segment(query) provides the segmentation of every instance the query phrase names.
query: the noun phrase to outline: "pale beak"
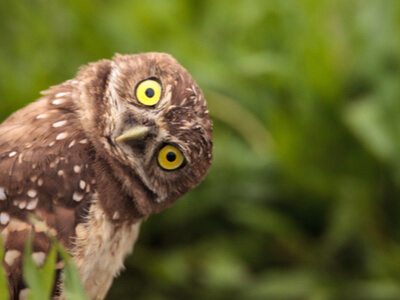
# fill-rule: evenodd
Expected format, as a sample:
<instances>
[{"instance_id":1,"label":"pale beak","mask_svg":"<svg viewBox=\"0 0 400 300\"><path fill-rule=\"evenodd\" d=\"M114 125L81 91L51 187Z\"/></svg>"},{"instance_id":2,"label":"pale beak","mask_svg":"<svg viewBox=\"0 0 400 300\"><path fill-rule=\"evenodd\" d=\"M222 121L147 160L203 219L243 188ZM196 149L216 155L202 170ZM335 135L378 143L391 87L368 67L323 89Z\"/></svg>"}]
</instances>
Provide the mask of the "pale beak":
<instances>
[{"instance_id":1,"label":"pale beak","mask_svg":"<svg viewBox=\"0 0 400 300\"><path fill-rule=\"evenodd\" d=\"M131 128L124 132L119 136L115 138L115 141L118 142L124 142L129 141L138 140L143 138L149 134L151 128L146 126L138 125Z\"/></svg>"}]
</instances>

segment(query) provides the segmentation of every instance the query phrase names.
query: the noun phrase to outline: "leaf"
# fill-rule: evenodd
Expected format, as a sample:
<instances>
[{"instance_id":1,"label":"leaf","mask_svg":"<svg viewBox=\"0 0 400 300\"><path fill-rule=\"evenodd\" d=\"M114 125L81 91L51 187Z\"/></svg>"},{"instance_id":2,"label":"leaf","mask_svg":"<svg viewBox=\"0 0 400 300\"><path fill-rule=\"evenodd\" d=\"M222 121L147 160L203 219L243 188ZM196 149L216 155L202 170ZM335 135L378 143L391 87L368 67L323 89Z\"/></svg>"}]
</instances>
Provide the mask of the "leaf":
<instances>
[{"instance_id":1,"label":"leaf","mask_svg":"<svg viewBox=\"0 0 400 300\"><path fill-rule=\"evenodd\" d=\"M350 104L345 113L345 121L355 134L364 144L369 150L381 159L385 161L391 160L395 156L397 155L395 141L383 125L381 110L377 102L370 99Z\"/></svg>"},{"instance_id":2,"label":"leaf","mask_svg":"<svg viewBox=\"0 0 400 300\"><path fill-rule=\"evenodd\" d=\"M0 299L8 300L9 298L8 287L8 283L6 275L2 264L0 263ZM3 260L4 256L4 245L1 236L0 237L0 262L4 261Z\"/></svg>"},{"instance_id":3,"label":"leaf","mask_svg":"<svg viewBox=\"0 0 400 300\"><path fill-rule=\"evenodd\" d=\"M53 288L55 277L56 248L53 246L47 255L45 263L42 267L38 267L35 263L32 257L32 240L33 239L29 238L26 243L25 247L23 263L23 272L24 278L30 290L28 297L29 300L37 300L50 299Z\"/></svg>"},{"instance_id":4,"label":"leaf","mask_svg":"<svg viewBox=\"0 0 400 300\"><path fill-rule=\"evenodd\" d=\"M66 299L77 300L85 300L89 299L85 296L85 293L79 277L77 269L69 255L61 245L58 245L58 249L60 253L65 265L64 270L64 290Z\"/></svg>"}]
</instances>

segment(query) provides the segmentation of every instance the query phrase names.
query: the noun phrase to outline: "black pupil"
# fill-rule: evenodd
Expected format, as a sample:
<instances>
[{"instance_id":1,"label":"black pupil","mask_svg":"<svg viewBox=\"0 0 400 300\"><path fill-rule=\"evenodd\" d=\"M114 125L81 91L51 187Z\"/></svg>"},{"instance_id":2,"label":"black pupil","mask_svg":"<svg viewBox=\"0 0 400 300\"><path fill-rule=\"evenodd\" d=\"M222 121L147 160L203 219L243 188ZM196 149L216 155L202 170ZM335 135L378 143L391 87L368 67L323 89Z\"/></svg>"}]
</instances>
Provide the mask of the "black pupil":
<instances>
[{"instance_id":1,"label":"black pupil","mask_svg":"<svg viewBox=\"0 0 400 300\"><path fill-rule=\"evenodd\" d=\"M170 162L174 162L176 159L176 154L173 152L168 152L166 156L166 159Z\"/></svg>"},{"instance_id":2,"label":"black pupil","mask_svg":"<svg viewBox=\"0 0 400 300\"><path fill-rule=\"evenodd\" d=\"M152 98L155 94L154 89L150 88L147 88L145 92L145 93L148 98Z\"/></svg>"}]
</instances>

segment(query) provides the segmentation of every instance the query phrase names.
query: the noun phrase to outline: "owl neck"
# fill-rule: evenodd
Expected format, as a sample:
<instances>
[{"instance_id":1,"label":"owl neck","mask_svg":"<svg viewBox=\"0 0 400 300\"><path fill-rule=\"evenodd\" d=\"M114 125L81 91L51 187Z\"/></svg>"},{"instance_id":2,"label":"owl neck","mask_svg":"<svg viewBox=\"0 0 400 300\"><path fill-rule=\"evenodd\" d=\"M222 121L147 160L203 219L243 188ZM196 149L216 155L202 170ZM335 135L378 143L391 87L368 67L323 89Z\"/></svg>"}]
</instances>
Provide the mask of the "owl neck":
<instances>
[{"instance_id":1,"label":"owl neck","mask_svg":"<svg viewBox=\"0 0 400 300\"><path fill-rule=\"evenodd\" d=\"M151 214L151 210L152 196L148 190L144 187L139 178L133 174L127 176L126 171L118 162L114 161L111 162L101 156L96 159L94 164L96 180L98 188L99 202L102 207L110 219L117 223L136 223Z\"/></svg>"}]
</instances>

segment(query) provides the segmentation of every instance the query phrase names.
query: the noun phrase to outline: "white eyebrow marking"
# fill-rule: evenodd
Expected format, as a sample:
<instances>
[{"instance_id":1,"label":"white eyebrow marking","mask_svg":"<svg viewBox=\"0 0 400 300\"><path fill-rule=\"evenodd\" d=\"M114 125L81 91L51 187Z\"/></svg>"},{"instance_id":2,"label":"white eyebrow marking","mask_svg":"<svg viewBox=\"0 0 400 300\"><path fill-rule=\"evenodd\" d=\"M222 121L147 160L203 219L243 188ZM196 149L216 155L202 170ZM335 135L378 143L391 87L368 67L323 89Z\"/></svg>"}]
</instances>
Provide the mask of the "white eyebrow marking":
<instances>
[{"instance_id":1,"label":"white eyebrow marking","mask_svg":"<svg viewBox=\"0 0 400 300\"><path fill-rule=\"evenodd\" d=\"M67 120L61 120L63 121L59 121L52 124L54 125L51 125L55 128L58 128L63 126L67 124Z\"/></svg>"},{"instance_id":2,"label":"white eyebrow marking","mask_svg":"<svg viewBox=\"0 0 400 300\"><path fill-rule=\"evenodd\" d=\"M68 135L68 133L67 132L63 132L59 134L58 134L56 138L56 140L61 140L65 139Z\"/></svg>"}]
</instances>

